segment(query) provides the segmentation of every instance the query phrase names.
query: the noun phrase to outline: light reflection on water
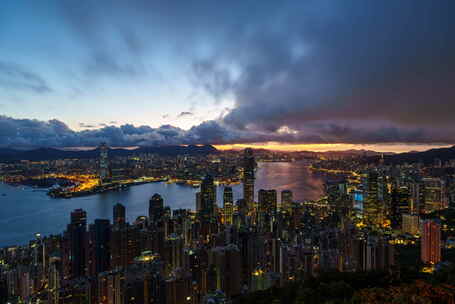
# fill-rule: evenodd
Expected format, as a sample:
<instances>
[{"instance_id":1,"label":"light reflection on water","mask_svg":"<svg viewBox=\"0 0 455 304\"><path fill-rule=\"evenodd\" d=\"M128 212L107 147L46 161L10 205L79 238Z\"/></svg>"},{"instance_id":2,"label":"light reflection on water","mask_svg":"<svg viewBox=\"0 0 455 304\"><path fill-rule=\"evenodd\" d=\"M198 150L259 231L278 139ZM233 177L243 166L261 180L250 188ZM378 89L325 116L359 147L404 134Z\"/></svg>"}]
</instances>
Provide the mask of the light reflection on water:
<instances>
[{"instance_id":1,"label":"light reflection on water","mask_svg":"<svg viewBox=\"0 0 455 304\"><path fill-rule=\"evenodd\" d=\"M87 211L89 224L96 218L103 218L112 219L112 206L119 202L126 206L128 220L132 223L138 216L148 214L148 199L155 193L159 193L163 196L165 203L174 209L181 208L189 208L194 209L195 203L195 193L200 189L176 184L154 183L135 186L125 191L103 193L90 196L67 199L52 199L43 192L21 187L13 187L0 183L0 247L16 244L23 244L34 237L34 234L38 232L44 235L59 233L64 230L69 221L70 213L73 209L82 208ZM258 189L276 189L280 191L288 188L294 192L294 199L299 201L317 199L322 195L323 187L323 182L320 178L313 176L303 163L277 163L260 163L256 175L256 198ZM235 200L242 197L242 185L233 186ZM217 190L217 197L218 205L222 206L222 193L224 187L220 186ZM7 196L2 196L3 192Z\"/></svg>"}]
</instances>

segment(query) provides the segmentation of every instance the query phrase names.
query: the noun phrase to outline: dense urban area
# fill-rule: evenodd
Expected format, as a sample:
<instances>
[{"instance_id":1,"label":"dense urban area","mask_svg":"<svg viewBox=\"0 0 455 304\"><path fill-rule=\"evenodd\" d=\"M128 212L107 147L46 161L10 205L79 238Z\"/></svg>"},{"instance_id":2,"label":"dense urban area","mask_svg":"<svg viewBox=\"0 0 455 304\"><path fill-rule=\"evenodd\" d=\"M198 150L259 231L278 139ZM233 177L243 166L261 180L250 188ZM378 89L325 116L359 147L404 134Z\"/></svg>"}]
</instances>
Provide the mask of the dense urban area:
<instances>
[{"instance_id":1,"label":"dense urban area","mask_svg":"<svg viewBox=\"0 0 455 304\"><path fill-rule=\"evenodd\" d=\"M67 229L58 235L38 235L26 245L0 248L0 303L104 303L109 304L132 303L192 303L455 303L455 148L405 154L284 152L246 149L241 151L199 151L195 153L164 155L158 153L118 152L104 144L95 150L96 157L9 160L0 164L2 181L8 184L47 188L50 196L67 198L107 191L118 191L136 184L155 182L180 183L199 188L194 201L194 210L171 209L158 192L149 199L149 208L131 224L126 221L127 208L118 202L113 209L113 222L102 218L88 224L86 211L77 208L70 214ZM255 189L255 174L258 163L267 161L305 161L313 174L324 176L326 194L316 201L296 201L291 190ZM244 197L234 202L231 185L242 183ZM217 185L225 185L223 197L216 197Z\"/></svg>"}]
</instances>

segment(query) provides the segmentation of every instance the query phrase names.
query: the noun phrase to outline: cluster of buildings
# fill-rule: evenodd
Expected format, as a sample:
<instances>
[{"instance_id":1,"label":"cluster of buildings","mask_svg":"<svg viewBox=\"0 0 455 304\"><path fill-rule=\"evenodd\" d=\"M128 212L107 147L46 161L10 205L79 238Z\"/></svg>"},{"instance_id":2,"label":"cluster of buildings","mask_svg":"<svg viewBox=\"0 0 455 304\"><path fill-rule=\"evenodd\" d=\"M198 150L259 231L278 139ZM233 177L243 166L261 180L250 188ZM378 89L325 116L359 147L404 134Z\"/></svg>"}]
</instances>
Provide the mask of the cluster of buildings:
<instances>
[{"instance_id":1,"label":"cluster of buildings","mask_svg":"<svg viewBox=\"0 0 455 304\"><path fill-rule=\"evenodd\" d=\"M238 296L318 275L322 272L337 271L347 272L368 271L394 272L396 268L396 245L405 240L406 235L413 239L421 237L421 258L424 263L437 264L441 259L441 222L424 216L447 208L449 203L446 185L442 178L421 177L409 171L377 166L327 182L326 196L317 201L295 202L291 190L260 189L255 200L255 174L256 162L252 150L245 149L241 163L243 190L243 198L234 201L232 189L225 186L222 198L218 197L213 175L206 175L195 198L195 210L177 209L172 211L158 193L151 197L147 216L140 216L132 224L126 221L126 207L117 203L113 208L113 221L99 219L87 224L87 213L81 209L73 210L66 230L61 235L38 237L27 246L0 248L0 297L12 303L96 303L109 304L132 303L229 303Z\"/></svg>"},{"instance_id":2,"label":"cluster of buildings","mask_svg":"<svg viewBox=\"0 0 455 304\"><path fill-rule=\"evenodd\" d=\"M328 204L336 208L341 208L345 205L349 206L346 212L347 216L361 229L389 237L389 243L401 245L420 245L420 255L422 263L432 267L442 261L442 249L448 246L455 233L455 226L443 215L455 208L455 183L453 162L436 162L428 167L420 163L399 165L385 165L381 160L379 164L369 165L355 168L347 177L327 184Z\"/></svg>"}]
</instances>

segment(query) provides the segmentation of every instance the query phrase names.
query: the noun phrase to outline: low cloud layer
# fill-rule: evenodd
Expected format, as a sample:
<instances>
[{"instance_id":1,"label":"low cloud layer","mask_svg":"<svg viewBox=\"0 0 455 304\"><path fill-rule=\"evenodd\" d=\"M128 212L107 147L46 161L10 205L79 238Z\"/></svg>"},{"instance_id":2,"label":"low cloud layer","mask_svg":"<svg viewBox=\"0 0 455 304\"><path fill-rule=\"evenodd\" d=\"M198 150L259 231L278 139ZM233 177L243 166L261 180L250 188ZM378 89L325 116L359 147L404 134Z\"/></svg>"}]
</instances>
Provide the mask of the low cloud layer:
<instances>
[{"instance_id":1,"label":"low cloud layer","mask_svg":"<svg viewBox=\"0 0 455 304\"><path fill-rule=\"evenodd\" d=\"M16 119L0 115L0 147L18 148L95 146L102 142L106 142L113 146L148 146L194 144L212 144L257 143L273 141L291 143L315 143L319 144L334 143L353 143L364 144L387 143L451 143L455 142L453 135L444 133L437 129L433 130L398 129L393 127L378 126L374 127L366 126L356 129L347 124L321 123L313 124L304 130L297 131L287 127L283 127L275 131L248 130L234 128L221 121L206 121L187 130L169 125L163 125L157 128L153 128L149 126L134 126L130 124L119 126L106 126L101 128L75 131L59 120L42 121L30 119Z\"/></svg>"}]
</instances>

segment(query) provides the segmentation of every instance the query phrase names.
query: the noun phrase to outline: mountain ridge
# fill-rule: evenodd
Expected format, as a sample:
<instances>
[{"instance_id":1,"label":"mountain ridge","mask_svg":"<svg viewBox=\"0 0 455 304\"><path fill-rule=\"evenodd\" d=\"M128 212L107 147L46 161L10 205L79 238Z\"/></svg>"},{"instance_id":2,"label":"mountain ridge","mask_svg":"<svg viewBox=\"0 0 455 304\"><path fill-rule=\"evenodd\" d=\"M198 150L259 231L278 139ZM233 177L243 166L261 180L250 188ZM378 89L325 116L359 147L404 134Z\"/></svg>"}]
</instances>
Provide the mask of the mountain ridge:
<instances>
[{"instance_id":1,"label":"mountain ridge","mask_svg":"<svg viewBox=\"0 0 455 304\"><path fill-rule=\"evenodd\" d=\"M43 147L31 150L17 150L9 148L0 148L0 162L5 161L7 162L24 160L33 161L39 161L77 158L82 159L95 158L99 156L99 149L95 148L90 150L64 150L56 148L50 148ZM186 146L171 146L139 147L134 149L114 148L109 148L109 154L112 156L124 156L135 155L145 153L151 153L166 156L173 156L186 154L191 155L211 154L218 153L217 149L211 145L202 145L200 146L192 145Z\"/></svg>"}]
</instances>

